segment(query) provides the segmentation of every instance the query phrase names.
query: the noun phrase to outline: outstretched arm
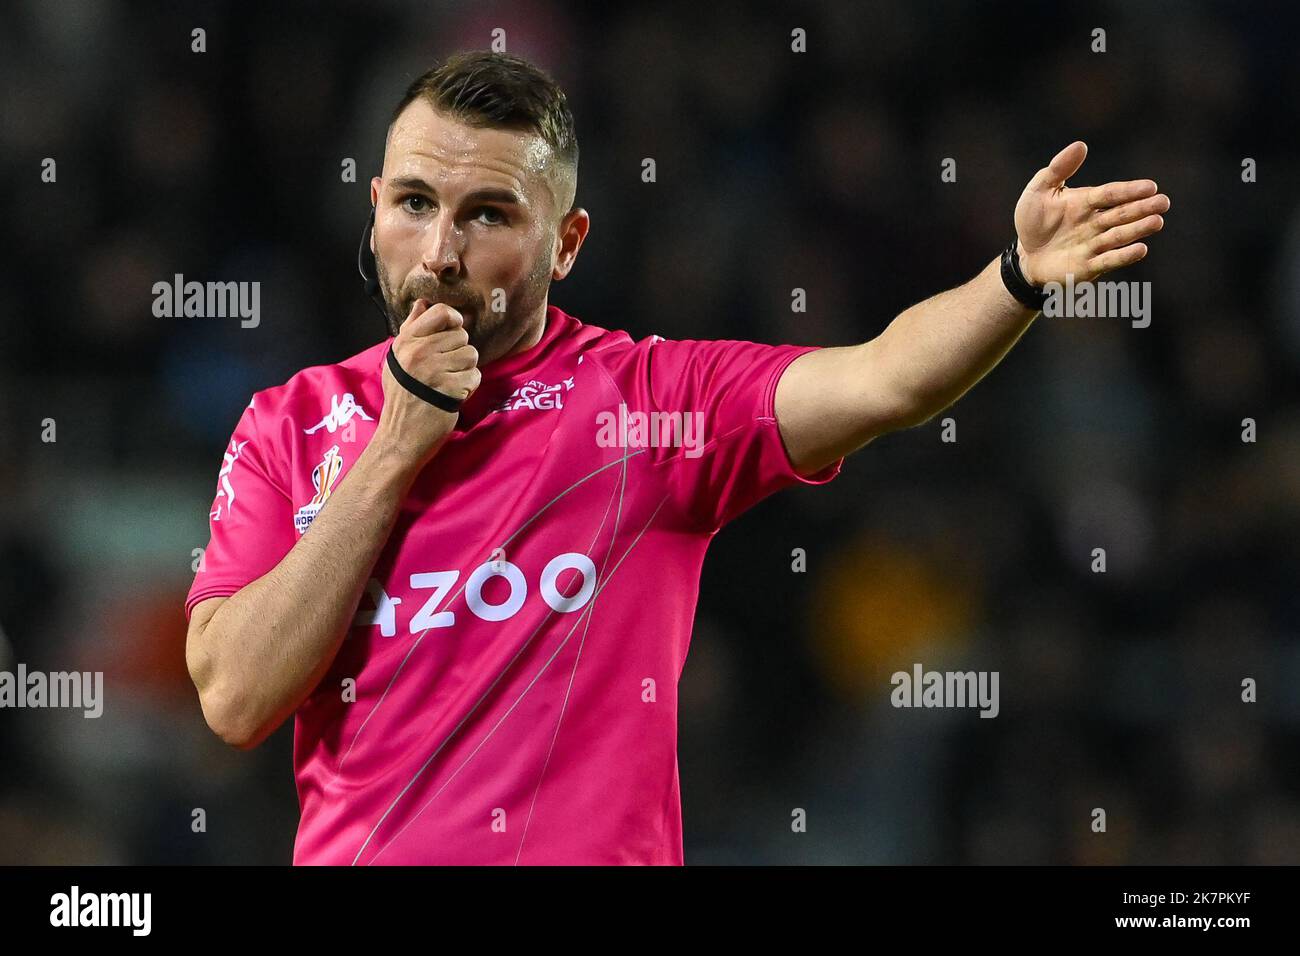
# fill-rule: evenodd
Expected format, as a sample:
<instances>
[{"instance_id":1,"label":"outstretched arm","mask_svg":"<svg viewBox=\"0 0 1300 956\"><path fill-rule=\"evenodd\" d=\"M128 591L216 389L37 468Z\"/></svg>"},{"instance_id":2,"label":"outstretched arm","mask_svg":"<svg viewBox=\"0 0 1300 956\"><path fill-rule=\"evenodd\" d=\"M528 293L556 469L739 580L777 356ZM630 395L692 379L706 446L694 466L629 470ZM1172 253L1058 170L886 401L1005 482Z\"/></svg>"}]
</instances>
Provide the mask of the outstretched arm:
<instances>
[{"instance_id":1,"label":"outstretched arm","mask_svg":"<svg viewBox=\"0 0 1300 956\"><path fill-rule=\"evenodd\" d=\"M861 345L817 350L797 358L782 375L775 394L775 411L783 441L798 472L809 476L887 432L921 424L954 403L1002 359L1039 313L1017 302L1002 282L997 258L971 281L918 303L897 316L879 336ZM1149 249L1141 240L1161 230L1171 201L1148 179L1069 189L1064 184L1083 164L1088 148L1076 140L1033 177L1018 200L1014 215L1022 273L1033 284L1084 282L1142 259Z\"/></svg>"}]
</instances>

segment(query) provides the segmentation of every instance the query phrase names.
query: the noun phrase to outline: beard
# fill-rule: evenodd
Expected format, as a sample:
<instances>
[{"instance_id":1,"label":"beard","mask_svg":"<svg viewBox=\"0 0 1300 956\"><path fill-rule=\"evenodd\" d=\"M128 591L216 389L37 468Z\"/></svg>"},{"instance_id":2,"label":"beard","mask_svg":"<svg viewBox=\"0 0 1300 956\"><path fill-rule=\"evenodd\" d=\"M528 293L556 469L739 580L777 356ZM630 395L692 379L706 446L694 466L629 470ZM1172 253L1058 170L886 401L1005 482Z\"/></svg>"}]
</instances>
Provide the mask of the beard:
<instances>
[{"instance_id":1,"label":"beard","mask_svg":"<svg viewBox=\"0 0 1300 956\"><path fill-rule=\"evenodd\" d=\"M504 311L495 311L488 308L483 296L471 287L462 283L450 284L442 282L432 275L420 274L410 278L401 288L394 289L382 258L376 255L379 284L385 303L390 334L396 336L416 301L422 298L432 304L443 303L457 310L462 315L469 342L478 352L480 367L509 353L515 344L526 337L532 324L543 320L549 286L551 265L548 256L541 254L528 275L514 290L507 292Z\"/></svg>"}]
</instances>

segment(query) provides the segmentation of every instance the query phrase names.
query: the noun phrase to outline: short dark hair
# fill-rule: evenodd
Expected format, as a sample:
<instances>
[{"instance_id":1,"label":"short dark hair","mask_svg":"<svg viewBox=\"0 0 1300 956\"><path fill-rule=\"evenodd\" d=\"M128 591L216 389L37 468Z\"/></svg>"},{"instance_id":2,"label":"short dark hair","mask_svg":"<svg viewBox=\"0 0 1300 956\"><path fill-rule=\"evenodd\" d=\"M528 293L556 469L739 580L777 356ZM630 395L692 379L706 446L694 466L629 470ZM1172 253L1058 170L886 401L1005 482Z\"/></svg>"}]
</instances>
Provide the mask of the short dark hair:
<instances>
[{"instance_id":1,"label":"short dark hair","mask_svg":"<svg viewBox=\"0 0 1300 956\"><path fill-rule=\"evenodd\" d=\"M440 65L424 73L412 82L393 112L389 128L413 101L423 99L436 109L470 126L533 131L550 146L560 164L569 168L576 178L579 153L574 118L563 91L547 73L523 59L507 54L480 50L454 53Z\"/></svg>"}]
</instances>

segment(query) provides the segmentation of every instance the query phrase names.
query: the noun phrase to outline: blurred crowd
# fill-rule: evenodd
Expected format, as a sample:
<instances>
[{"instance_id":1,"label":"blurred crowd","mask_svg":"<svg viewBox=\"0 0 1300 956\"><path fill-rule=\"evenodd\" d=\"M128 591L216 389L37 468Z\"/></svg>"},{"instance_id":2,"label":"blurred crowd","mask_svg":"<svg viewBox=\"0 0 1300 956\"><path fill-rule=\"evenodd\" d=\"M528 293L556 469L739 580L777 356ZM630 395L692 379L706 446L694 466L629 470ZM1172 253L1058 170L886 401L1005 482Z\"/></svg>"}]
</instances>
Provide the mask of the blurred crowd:
<instances>
[{"instance_id":1,"label":"blurred crowd","mask_svg":"<svg viewBox=\"0 0 1300 956\"><path fill-rule=\"evenodd\" d=\"M551 301L587 323L645 335L845 346L874 336L908 305L974 277L1013 237L1012 208L1031 175L1074 138L1091 147L1079 183L1150 177L1173 199L1167 227L1127 278L1152 283L1151 327L1113 318L1040 318L998 368L951 410L957 441L942 441L941 419L881 438L850 458L831 485L779 492L718 534L709 554L681 697L680 761L687 863L1300 863L1300 389L1300 81L1286 6L1193 3L1038 5L950 0L786 5L336 2L324 5L25 1L7 6L0 35L0 192L7 210L0 292L0 667L105 671L106 713L0 710L0 863L288 863L297 819L288 724L256 751L234 752L207 730L184 665L184 605L226 441L251 393L364 349L385 334L354 267L389 112L410 79L456 49L488 47L500 27L509 50L549 70L569 93L582 149L577 198L593 222L574 274L551 289ZM889 676L918 662L931 669L999 671L1001 714L894 709ZM262 282L262 322L154 317L150 287L174 276ZM656 159L657 182L641 182L642 158ZM793 288L807 290L807 312L790 311ZM206 53L191 52L193 29L205 29ZM941 180L943 159L956 159L956 182ZM794 29L806 30L807 52L791 50ZM1242 702L1244 679L1257 682L1257 702Z\"/></svg>"}]
</instances>

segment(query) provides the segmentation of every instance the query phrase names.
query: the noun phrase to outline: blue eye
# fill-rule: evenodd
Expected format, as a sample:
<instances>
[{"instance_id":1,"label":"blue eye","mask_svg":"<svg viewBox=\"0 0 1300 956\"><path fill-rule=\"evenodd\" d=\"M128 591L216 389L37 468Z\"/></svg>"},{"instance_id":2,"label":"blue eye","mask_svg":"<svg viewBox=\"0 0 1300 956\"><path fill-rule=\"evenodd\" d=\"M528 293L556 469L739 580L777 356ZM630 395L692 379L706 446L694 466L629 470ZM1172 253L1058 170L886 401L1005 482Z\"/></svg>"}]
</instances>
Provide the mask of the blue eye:
<instances>
[{"instance_id":1,"label":"blue eye","mask_svg":"<svg viewBox=\"0 0 1300 956\"><path fill-rule=\"evenodd\" d=\"M488 224L498 224L506 221L504 216L499 209L492 207L482 207L479 211L481 216L484 214L489 214L497 218L490 220Z\"/></svg>"}]
</instances>

